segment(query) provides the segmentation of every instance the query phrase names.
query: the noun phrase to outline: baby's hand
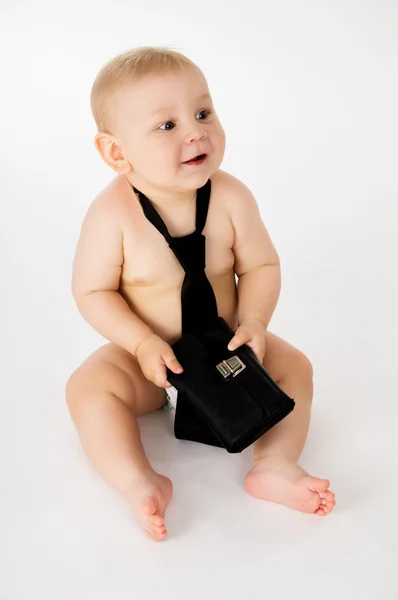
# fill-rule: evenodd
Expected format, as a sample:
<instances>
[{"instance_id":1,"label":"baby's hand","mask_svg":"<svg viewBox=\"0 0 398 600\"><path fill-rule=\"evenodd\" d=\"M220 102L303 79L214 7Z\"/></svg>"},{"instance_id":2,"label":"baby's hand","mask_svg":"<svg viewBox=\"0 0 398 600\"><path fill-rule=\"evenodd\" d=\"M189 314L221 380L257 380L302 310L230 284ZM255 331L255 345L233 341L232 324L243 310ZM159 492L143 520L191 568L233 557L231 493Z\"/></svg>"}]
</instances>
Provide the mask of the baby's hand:
<instances>
[{"instance_id":1,"label":"baby's hand","mask_svg":"<svg viewBox=\"0 0 398 600\"><path fill-rule=\"evenodd\" d=\"M260 362L262 364L265 352L265 328L261 321L253 320L242 321L242 323L236 331L234 336L228 344L228 349L232 351L244 344L250 347Z\"/></svg>"},{"instance_id":2,"label":"baby's hand","mask_svg":"<svg viewBox=\"0 0 398 600\"><path fill-rule=\"evenodd\" d=\"M140 343L136 349L135 354L145 377L159 387L165 388L172 387L167 378L166 367L176 374L182 373L183 369L177 360L171 346L156 334L151 334Z\"/></svg>"}]
</instances>

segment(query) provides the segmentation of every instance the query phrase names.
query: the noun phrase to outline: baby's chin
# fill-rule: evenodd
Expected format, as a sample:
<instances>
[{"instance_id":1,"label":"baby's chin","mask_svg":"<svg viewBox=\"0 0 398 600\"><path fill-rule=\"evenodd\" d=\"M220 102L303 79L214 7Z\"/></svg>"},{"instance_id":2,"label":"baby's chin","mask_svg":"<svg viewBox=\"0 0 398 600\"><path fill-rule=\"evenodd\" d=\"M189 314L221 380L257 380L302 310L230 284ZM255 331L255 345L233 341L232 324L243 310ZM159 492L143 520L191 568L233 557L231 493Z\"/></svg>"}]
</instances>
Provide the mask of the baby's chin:
<instances>
[{"instance_id":1,"label":"baby's chin","mask_svg":"<svg viewBox=\"0 0 398 600\"><path fill-rule=\"evenodd\" d=\"M185 165L181 165L182 169L178 168L173 172L163 178L159 178L159 173L151 181L159 187L163 187L165 189L174 189L184 191L197 189L205 185L209 178L213 175L216 170L209 168L200 168L196 171L192 170L187 172Z\"/></svg>"},{"instance_id":2,"label":"baby's chin","mask_svg":"<svg viewBox=\"0 0 398 600\"><path fill-rule=\"evenodd\" d=\"M214 171L207 170L200 173L189 174L189 176L185 176L181 178L181 187L187 190L193 190L198 189L204 186L209 179L213 176Z\"/></svg>"},{"instance_id":3,"label":"baby's chin","mask_svg":"<svg viewBox=\"0 0 398 600\"><path fill-rule=\"evenodd\" d=\"M214 161L214 158L207 156L205 161L203 164L195 165L194 164L190 165L181 164L179 170L182 180L187 182L190 187L195 186L200 187L206 183L208 179L212 177L218 170L222 161Z\"/></svg>"}]
</instances>

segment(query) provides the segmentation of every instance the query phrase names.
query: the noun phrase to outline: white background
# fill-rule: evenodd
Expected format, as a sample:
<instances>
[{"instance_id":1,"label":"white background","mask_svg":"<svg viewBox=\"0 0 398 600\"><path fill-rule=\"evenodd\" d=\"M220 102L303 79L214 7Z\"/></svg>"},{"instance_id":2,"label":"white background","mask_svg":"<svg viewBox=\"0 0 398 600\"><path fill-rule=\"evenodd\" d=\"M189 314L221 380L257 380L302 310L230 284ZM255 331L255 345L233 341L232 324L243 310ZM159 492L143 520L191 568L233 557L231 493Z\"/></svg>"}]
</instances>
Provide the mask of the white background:
<instances>
[{"instance_id":1,"label":"white background","mask_svg":"<svg viewBox=\"0 0 398 600\"><path fill-rule=\"evenodd\" d=\"M1 293L0 510L0 600L50 599L73 600L145 598L314 599L397 599L398 589L395 570L398 557L397 480L397 292L398 4L392 0L304 0L183 2L179 0L123 1L2 2L0 10L1 90ZM89 92L96 73L105 61L122 51L140 45L166 45L186 54L204 70L228 140L223 168L243 180L253 192L282 261L283 289L270 329L305 351L314 363L316 389L310 435L300 463L314 475L329 478L338 500L334 513L323 519L254 500L243 492L242 481L250 465L250 451L232 457L223 450L175 441L169 416L161 411L142 420L143 440L155 469L173 479L176 493L167 515L169 539L160 545L145 540L135 523L126 504L93 472L81 450L64 402L64 385L71 371L104 341L79 316L70 292L71 265L81 222L92 199L114 175L99 159L93 145L95 130L89 107Z\"/></svg>"}]
</instances>

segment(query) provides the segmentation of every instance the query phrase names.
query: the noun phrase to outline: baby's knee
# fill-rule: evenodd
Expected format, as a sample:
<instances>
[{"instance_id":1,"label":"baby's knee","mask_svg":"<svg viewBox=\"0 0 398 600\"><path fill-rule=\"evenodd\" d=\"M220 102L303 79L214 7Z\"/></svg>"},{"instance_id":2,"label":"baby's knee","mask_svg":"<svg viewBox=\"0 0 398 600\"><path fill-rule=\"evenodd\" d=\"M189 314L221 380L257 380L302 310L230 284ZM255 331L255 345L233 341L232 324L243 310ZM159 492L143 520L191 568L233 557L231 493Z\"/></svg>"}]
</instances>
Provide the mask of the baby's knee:
<instances>
[{"instance_id":1,"label":"baby's knee","mask_svg":"<svg viewBox=\"0 0 398 600\"><path fill-rule=\"evenodd\" d=\"M312 381L314 373L313 370L313 366L310 360L301 350L295 349L294 360L293 362L296 370L300 373L301 377Z\"/></svg>"},{"instance_id":2,"label":"baby's knee","mask_svg":"<svg viewBox=\"0 0 398 600\"><path fill-rule=\"evenodd\" d=\"M80 366L72 373L66 383L65 390L65 399L68 406L70 409L75 403L79 397L83 382L82 379L83 379L82 374Z\"/></svg>"},{"instance_id":3,"label":"baby's knee","mask_svg":"<svg viewBox=\"0 0 398 600\"><path fill-rule=\"evenodd\" d=\"M70 411L77 405L80 405L83 399L89 399L98 392L98 385L101 375L95 367L95 366L83 364L79 366L70 376L65 387L65 399Z\"/></svg>"}]
</instances>

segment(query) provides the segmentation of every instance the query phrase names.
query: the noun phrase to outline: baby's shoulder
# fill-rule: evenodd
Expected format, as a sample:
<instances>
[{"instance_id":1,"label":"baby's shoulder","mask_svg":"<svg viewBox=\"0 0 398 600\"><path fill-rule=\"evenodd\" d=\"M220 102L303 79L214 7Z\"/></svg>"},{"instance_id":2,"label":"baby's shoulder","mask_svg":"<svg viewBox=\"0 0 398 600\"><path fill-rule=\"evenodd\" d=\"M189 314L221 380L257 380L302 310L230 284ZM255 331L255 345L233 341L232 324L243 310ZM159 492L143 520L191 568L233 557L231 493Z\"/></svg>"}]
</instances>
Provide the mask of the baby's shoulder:
<instances>
[{"instance_id":1,"label":"baby's shoulder","mask_svg":"<svg viewBox=\"0 0 398 600\"><path fill-rule=\"evenodd\" d=\"M115 215L115 217L130 199L131 203L131 191L126 184L126 182L123 177L117 176L110 181L93 199L89 207L89 211L96 212L105 212L108 216Z\"/></svg>"},{"instance_id":2,"label":"baby's shoulder","mask_svg":"<svg viewBox=\"0 0 398 600\"><path fill-rule=\"evenodd\" d=\"M123 177L117 176L106 185L94 198L89 205L84 218L84 223L88 224L102 222L107 224L108 228L113 227L121 227L129 206L131 206L131 192Z\"/></svg>"},{"instance_id":3,"label":"baby's shoulder","mask_svg":"<svg viewBox=\"0 0 398 600\"><path fill-rule=\"evenodd\" d=\"M223 209L228 211L230 213L235 212L251 203L257 204L251 191L241 180L229 173L220 169L211 177L212 187L212 200L214 196L214 200L215 204L221 205Z\"/></svg>"}]
</instances>

